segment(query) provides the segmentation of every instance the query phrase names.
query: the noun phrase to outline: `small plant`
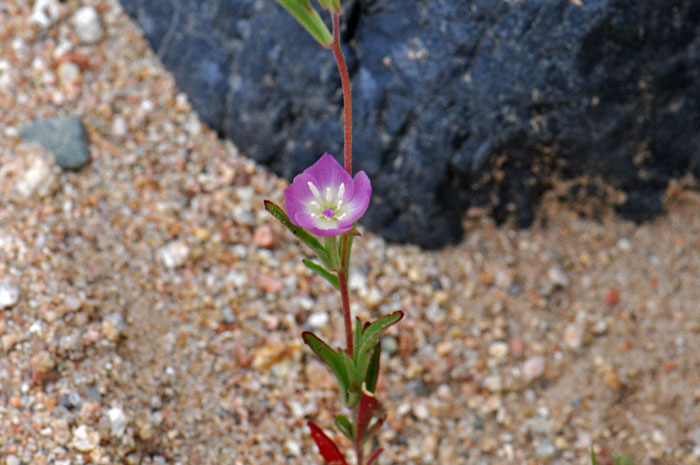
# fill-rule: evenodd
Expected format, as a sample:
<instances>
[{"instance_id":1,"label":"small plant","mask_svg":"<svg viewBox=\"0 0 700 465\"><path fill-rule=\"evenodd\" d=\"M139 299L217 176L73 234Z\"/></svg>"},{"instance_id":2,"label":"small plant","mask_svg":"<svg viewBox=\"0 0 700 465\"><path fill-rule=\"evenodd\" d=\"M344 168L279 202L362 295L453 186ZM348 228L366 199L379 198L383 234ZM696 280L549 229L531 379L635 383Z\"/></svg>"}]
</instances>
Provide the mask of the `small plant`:
<instances>
[{"instance_id":1,"label":"small plant","mask_svg":"<svg viewBox=\"0 0 700 465\"><path fill-rule=\"evenodd\" d=\"M372 191L371 182L363 170L352 177L352 118L350 80L339 40L339 19L341 12L339 0L318 0L319 5L330 13L332 20L332 34L308 0L276 0L296 18L321 45L332 50L339 69L344 99L344 167L327 153L296 177L284 193L284 208L265 200L265 208L269 212L314 252L319 261L303 260L307 268L323 278L340 293L345 331L345 347L335 349L312 332L303 332L302 338L315 354L324 362L337 378L340 395L349 415L339 413L334 416L337 429L350 440L354 446L357 465L371 465L383 451L378 447L366 454L368 446L385 421L385 414L375 394L379 375L381 354L380 338L393 325L403 318L401 310L384 316L372 322L365 322L357 318L353 329L348 290L348 280L351 252L355 238L360 235L355 226L368 208ZM308 422L311 435L327 465L347 465L346 458L337 445L321 428L312 422Z\"/></svg>"}]
</instances>

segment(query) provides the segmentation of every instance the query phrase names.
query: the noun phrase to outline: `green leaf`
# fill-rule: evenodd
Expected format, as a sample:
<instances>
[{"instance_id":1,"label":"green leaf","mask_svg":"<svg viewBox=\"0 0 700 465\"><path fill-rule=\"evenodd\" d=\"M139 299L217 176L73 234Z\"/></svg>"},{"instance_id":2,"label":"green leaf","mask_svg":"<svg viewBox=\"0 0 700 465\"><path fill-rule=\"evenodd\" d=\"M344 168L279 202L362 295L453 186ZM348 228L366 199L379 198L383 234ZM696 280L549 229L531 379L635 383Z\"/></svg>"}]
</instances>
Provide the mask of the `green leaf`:
<instances>
[{"instance_id":1,"label":"green leaf","mask_svg":"<svg viewBox=\"0 0 700 465\"><path fill-rule=\"evenodd\" d=\"M368 371L370 362L369 351L379 344L379 340L389 327L398 322L403 316L403 312L399 311L386 315L368 326L364 329L359 347L355 349L355 361L356 371L364 380Z\"/></svg>"},{"instance_id":2,"label":"green leaf","mask_svg":"<svg viewBox=\"0 0 700 465\"><path fill-rule=\"evenodd\" d=\"M356 358L360 347L362 342L362 336L365 326L365 324L361 321L359 317L356 317L354 336L353 342L354 346L354 357Z\"/></svg>"},{"instance_id":3,"label":"green leaf","mask_svg":"<svg viewBox=\"0 0 700 465\"><path fill-rule=\"evenodd\" d=\"M333 42L333 37L317 12L313 8L308 0L277 0L278 3L286 9L289 13L293 15L298 22L324 47L329 47Z\"/></svg>"},{"instance_id":4,"label":"green leaf","mask_svg":"<svg viewBox=\"0 0 700 465\"><path fill-rule=\"evenodd\" d=\"M350 257L352 249L352 241L355 236L349 235L348 236L348 247L347 254L345 258L345 274L346 276L350 276ZM343 241L340 241L342 247L342 245ZM343 253L341 249L341 254Z\"/></svg>"},{"instance_id":5,"label":"green leaf","mask_svg":"<svg viewBox=\"0 0 700 465\"><path fill-rule=\"evenodd\" d=\"M379 375L379 371L381 354L381 343L376 344L376 345L371 358L370 359L367 371L365 377L365 384L367 389L370 393L374 393L378 379Z\"/></svg>"},{"instance_id":6,"label":"green leaf","mask_svg":"<svg viewBox=\"0 0 700 465\"><path fill-rule=\"evenodd\" d=\"M404 315L402 311L397 311L382 317L371 324L364 330L362 338L362 343L358 354L366 353L378 343L379 339L386 331L389 327L401 320Z\"/></svg>"},{"instance_id":7,"label":"green leaf","mask_svg":"<svg viewBox=\"0 0 700 465\"><path fill-rule=\"evenodd\" d=\"M591 457L592 465L597 465L596 457L595 452L593 448L591 448Z\"/></svg>"},{"instance_id":8,"label":"green leaf","mask_svg":"<svg viewBox=\"0 0 700 465\"><path fill-rule=\"evenodd\" d=\"M325 265L329 265L329 259L325 249L316 238L305 230L293 224L289 219L286 213L277 205L273 201L265 200L264 204L266 210L276 218L288 229L301 240L308 245Z\"/></svg>"},{"instance_id":9,"label":"green leaf","mask_svg":"<svg viewBox=\"0 0 700 465\"><path fill-rule=\"evenodd\" d=\"M349 395L348 391L350 387L350 380L345 361L343 359L341 355L345 353L341 350L336 352L321 339L311 332L306 331L301 334L304 341L313 351L319 358L325 362L338 379L344 399L347 401Z\"/></svg>"},{"instance_id":10,"label":"green leaf","mask_svg":"<svg viewBox=\"0 0 700 465\"><path fill-rule=\"evenodd\" d=\"M340 7L339 0L318 0L319 3L322 7L331 12L335 12L340 10Z\"/></svg>"},{"instance_id":11,"label":"green leaf","mask_svg":"<svg viewBox=\"0 0 700 465\"><path fill-rule=\"evenodd\" d=\"M337 289L340 290L339 280L337 276L316 263L308 259L304 259L303 262L307 268L326 280Z\"/></svg>"},{"instance_id":12,"label":"green leaf","mask_svg":"<svg viewBox=\"0 0 700 465\"><path fill-rule=\"evenodd\" d=\"M346 417L339 414L335 416L335 422L341 432L353 442L354 442L354 427L352 422Z\"/></svg>"}]
</instances>

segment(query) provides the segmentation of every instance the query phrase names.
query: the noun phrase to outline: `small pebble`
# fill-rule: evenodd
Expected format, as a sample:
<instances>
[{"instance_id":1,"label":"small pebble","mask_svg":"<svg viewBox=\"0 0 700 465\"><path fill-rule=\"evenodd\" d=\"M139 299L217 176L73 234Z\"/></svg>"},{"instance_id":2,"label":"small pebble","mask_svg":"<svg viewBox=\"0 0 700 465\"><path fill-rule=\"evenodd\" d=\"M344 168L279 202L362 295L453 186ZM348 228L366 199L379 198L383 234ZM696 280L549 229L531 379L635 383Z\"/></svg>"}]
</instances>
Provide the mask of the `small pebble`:
<instances>
[{"instance_id":1,"label":"small pebble","mask_svg":"<svg viewBox=\"0 0 700 465\"><path fill-rule=\"evenodd\" d=\"M111 434L113 437L120 438L124 435L129 420L127 416L123 410L115 407L110 409L107 413L110 421L111 430Z\"/></svg>"},{"instance_id":2,"label":"small pebble","mask_svg":"<svg viewBox=\"0 0 700 465\"><path fill-rule=\"evenodd\" d=\"M42 351L32 357L30 362L33 369L43 373L47 372L51 370L55 367L55 361L53 357L48 351Z\"/></svg>"},{"instance_id":3,"label":"small pebble","mask_svg":"<svg viewBox=\"0 0 700 465\"><path fill-rule=\"evenodd\" d=\"M236 315L234 311L231 306L225 306L225 307L221 309L221 316L223 323L228 324L232 324L236 322Z\"/></svg>"},{"instance_id":4,"label":"small pebble","mask_svg":"<svg viewBox=\"0 0 700 465\"><path fill-rule=\"evenodd\" d=\"M299 442L291 440L287 440L285 443L285 447L288 453L293 456L300 456L301 454L301 445Z\"/></svg>"},{"instance_id":5,"label":"small pebble","mask_svg":"<svg viewBox=\"0 0 700 465\"><path fill-rule=\"evenodd\" d=\"M277 238L275 233L272 227L268 225L262 225L257 228L254 232L253 237L253 243L259 247L266 248L273 248L277 242Z\"/></svg>"},{"instance_id":6,"label":"small pebble","mask_svg":"<svg viewBox=\"0 0 700 465\"><path fill-rule=\"evenodd\" d=\"M48 28L60 17L62 9L59 0L36 0L33 6L31 15L29 21L43 28Z\"/></svg>"},{"instance_id":7,"label":"small pebble","mask_svg":"<svg viewBox=\"0 0 700 465\"><path fill-rule=\"evenodd\" d=\"M526 383L529 383L543 375L545 371L545 361L544 357L540 356L532 356L525 361L522 366L522 376Z\"/></svg>"},{"instance_id":8,"label":"small pebble","mask_svg":"<svg viewBox=\"0 0 700 465\"><path fill-rule=\"evenodd\" d=\"M329 321L329 316L327 312L317 312L310 315L307 321L308 325L314 328L319 329L326 327Z\"/></svg>"},{"instance_id":9,"label":"small pebble","mask_svg":"<svg viewBox=\"0 0 700 465\"><path fill-rule=\"evenodd\" d=\"M557 287L561 288L565 288L569 285L569 280L565 272L561 268L557 267L553 267L548 270L548 277L551 282Z\"/></svg>"},{"instance_id":10,"label":"small pebble","mask_svg":"<svg viewBox=\"0 0 700 465\"><path fill-rule=\"evenodd\" d=\"M97 10L90 6L86 6L78 9L74 14L72 19L76 34L83 43L91 44L99 41L104 37L104 33Z\"/></svg>"},{"instance_id":11,"label":"small pebble","mask_svg":"<svg viewBox=\"0 0 700 465\"><path fill-rule=\"evenodd\" d=\"M564 334L564 341L567 347L571 349L576 350L580 348L582 344L583 340L583 330L580 325L573 323L568 325L565 329Z\"/></svg>"},{"instance_id":12,"label":"small pebble","mask_svg":"<svg viewBox=\"0 0 700 465\"><path fill-rule=\"evenodd\" d=\"M500 341L492 343L489 347L489 355L498 361L504 360L507 356L509 352L509 347L507 343Z\"/></svg>"},{"instance_id":13,"label":"small pebble","mask_svg":"<svg viewBox=\"0 0 700 465\"><path fill-rule=\"evenodd\" d=\"M85 423L89 425L93 425L97 423L100 417L100 413L101 408L99 403L91 401L88 401L83 404L81 408L80 413L81 420Z\"/></svg>"},{"instance_id":14,"label":"small pebble","mask_svg":"<svg viewBox=\"0 0 700 465\"><path fill-rule=\"evenodd\" d=\"M102 334L111 341L116 342L122 337L126 337L128 330L128 325L122 314L117 312L113 312L104 317L101 327Z\"/></svg>"},{"instance_id":15,"label":"small pebble","mask_svg":"<svg viewBox=\"0 0 700 465\"><path fill-rule=\"evenodd\" d=\"M556 450L555 445L548 439L543 439L537 446L535 453L537 457L542 458L550 458L555 454Z\"/></svg>"},{"instance_id":16,"label":"small pebble","mask_svg":"<svg viewBox=\"0 0 700 465\"><path fill-rule=\"evenodd\" d=\"M19 287L7 284L0 284L0 309L3 309L12 307L18 303L20 298L21 292Z\"/></svg>"},{"instance_id":17,"label":"small pebble","mask_svg":"<svg viewBox=\"0 0 700 465\"><path fill-rule=\"evenodd\" d=\"M502 390L502 381L499 375L492 375L487 377L483 381L483 386L487 389L492 392L498 392Z\"/></svg>"},{"instance_id":18,"label":"small pebble","mask_svg":"<svg viewBox=\"0 0 700 465\"><path fill-rule=\"evenodd\" d=\"M174 241L158 250L158 257L165 268L173 270L183 266L186 262L190 253L190 249L187 244L181 241Z\"/></svg>"},{"instance_id":19,"label":"small pebble","mask_svg":"<svg viewBox=\"0 0 700 465\"><path fill-rule=\"evenodd\" d=\"M283 285L282 281L273 276L266 274L262 273L257 276L257 283L260 289L265 293L271 294L276 293L282 290Z\"/></svg>"},{"instance_id":20,"label":"small pebble","mask_svg":"<svg viewBox=\"0 0 700 465\"><path fill-rule=\"evenodd\" d=\"M100 439L99 433L95 430L86 425L81 425L74 430L72 439L70 446L81 452L91 452L98 446Z\"/></svg>"},{"instance_id":21,"label":"small pebble","mask_svg":"<svg viewBox=\"0 0 700 465\"><path fill-rule=\"evenodd\" d=\"M392 355L396 353L398 349L398 342L396 338L392 336L386 336L381 339L381 343L382 351L388 355Z\"/></svg>"}]
</instances>

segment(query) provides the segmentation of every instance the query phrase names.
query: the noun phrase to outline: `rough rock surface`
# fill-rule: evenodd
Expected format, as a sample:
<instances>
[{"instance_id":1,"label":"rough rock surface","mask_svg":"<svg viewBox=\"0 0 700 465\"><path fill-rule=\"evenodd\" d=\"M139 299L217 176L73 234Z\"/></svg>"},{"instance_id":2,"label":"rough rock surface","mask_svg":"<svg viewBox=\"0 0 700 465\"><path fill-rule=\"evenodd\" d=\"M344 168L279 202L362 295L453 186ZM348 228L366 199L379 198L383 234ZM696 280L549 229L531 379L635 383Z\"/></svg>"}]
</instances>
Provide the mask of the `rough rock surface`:
<instances>
[{"instance_id":1,"label":"rough rock surface","mask_svg":"<svg viewBox=\"0 0 700 465\"><path fill-rule=\"evenodd\" d=\"M469 207L487 207L499 222L511 217L523 227L533 222L536 203L553 176L581 177L582 192L600 192L595 183L611 186L621 194L612 198L620 215L640 222L661 212L669 179L700 175L700 3L694 0L570 0L513 2L486 0L461 1L441 0L366 0L346 2L345 48L354 83L355 137L355 169L365 169L373 180L375 196L364 223L390 240L436 247L461 238L461 216ZM342 133L339 117L342 100L333 56L321 48L272 0L239 0L232 2L209 0L121 0L127 11L137 19L152 45L206 122L238 145L244 153L290 179L325 151L341 155Z\"/></svg>"}]
</instances>

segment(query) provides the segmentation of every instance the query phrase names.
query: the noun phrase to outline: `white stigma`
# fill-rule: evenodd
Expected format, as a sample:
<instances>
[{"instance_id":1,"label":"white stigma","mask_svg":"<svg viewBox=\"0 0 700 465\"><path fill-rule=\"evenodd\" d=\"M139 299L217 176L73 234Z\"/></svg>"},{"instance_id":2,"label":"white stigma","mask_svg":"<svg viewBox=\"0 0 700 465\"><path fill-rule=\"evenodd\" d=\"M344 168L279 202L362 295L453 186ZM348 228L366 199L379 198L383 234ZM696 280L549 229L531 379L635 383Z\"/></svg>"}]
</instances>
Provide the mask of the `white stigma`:
<instances>
[{"instance_id":1,"label":"white stigma","mask_svg":"<svg viewBox=\"0 0 700 465\"><path fill-rule=\"evenodd\" d=\"M308 181L307 184L313 195L318 199L322 198L321 197L320 193L317 187L310 181Z\"/></svg>"}]
</instances>

